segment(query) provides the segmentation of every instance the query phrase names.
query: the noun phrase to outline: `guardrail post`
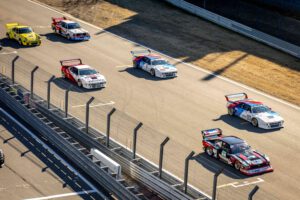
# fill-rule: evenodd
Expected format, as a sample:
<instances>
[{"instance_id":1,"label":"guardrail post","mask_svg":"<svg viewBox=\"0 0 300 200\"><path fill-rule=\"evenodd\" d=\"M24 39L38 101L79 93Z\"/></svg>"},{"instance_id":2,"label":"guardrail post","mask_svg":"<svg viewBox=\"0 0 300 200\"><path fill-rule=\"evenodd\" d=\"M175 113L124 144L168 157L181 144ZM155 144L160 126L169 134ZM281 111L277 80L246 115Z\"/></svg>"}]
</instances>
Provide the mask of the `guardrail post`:
<instances>
[{"instance_id":1,"label":"guardrail post","mask_svg":"<svg viewBox=\"0 0 300 200\"><path fill-rule=\"evenodd\" d=\"M93 97L91 97L86 104L86 124L85 122L86 126L85 129L86 129L86 133L88 133L89 121L89 106L95 98Z\"/></svg>"},{"instance_id":2,"label":"guardrail post","mask_svg":"<svg viewBox=\"0 0 300 200\"><path fill-rule=\"evenodd\" d=\"M69 99L69 92L72 87L71 85L65 92L65 116L67 119L68 115L68 111Z\"/></svg>"},{"instance_id":3,"label":"guardrail post","mask_svg":"<svg viewBox=\"0 0 300 200\"><path fill-rule=\"evenodd\" d=\"M114 108L108 113L107 118L107 122L106 137L106 146L109 147L110 135L110 126L111 118L112 114L117 110Z\"/></svg>"},{"instance_id":4,"label":"guardrail post","mask_svg":"<svg viewBox=\"0 0 300 200\"><path fill-rule=\"evenodd\" d=\"M195 153L193 150L186 158L185 161L184 177L184 192L186 195L187 191L187 187L188 177L189 165L189 161L193 156Z\"/></svg>"},{"instance_id":5,"label":"guardrail post","mask_svg":"<svg viewBox=\"0 0 300 200\"><path fill-rule=\"evenodd\" d=\"M34 74L39 67L37 66L31 71L31 75L30 90L30 98L33 99L33 95L34 81Z\"/></svg>"},{"instance_id":6,"label":"guardrail post","mask_svg":"<svg viewBox=\"0 0 300 200\"><path fill-rule=\"evenodd\" d=\"M50 95L51 91L50 93L51 87L51 83L55 78L54 74L47 82L47 108L50 109Z\"/></svg>"},{"instance_id":7,"label":"guardrail post","mask_svg":"<svg viewBox=\"0 0 300 200\"><path fill-rule=\"evenodd\" d=\"M260 187L256 185L253 190L249 193L248 200L252 200L253 197L256 192L257 192L259 188Z\"/></svg>"},{"instance_id":8,"label":"guardrail post","mask_svg":"<svg viewBox=\"0 0 300 200\"><path fill-rule=\"evenodd\" d=\"M212 200L216 200L217 185L218 176L221 174L224 169L222 168L219 170L214 174L213 187Z\"/></svg>"},{"instance_id":9,"label":"guardrail post","mask_svg":"<svg viewBox=\"0 0 300 200\"><path fill-rule=\"evenodd\" d=\"M15 82L15 64L19 57L18 54L12 61L12 69L11 74L12 84L16 83Z\"/></svg>"},{"instance_id":10,"label":"guardrail post","mask_svg":"<svg viewBox=\"0 0 300 200\"><path fill-rule=\"evenodd\" d=\"M164 141L163 141L160 146L160 150L159 165L159 178L163 177L162 176L162 172L163 158L164 147L167 142L168 142L170 138L168 137L166 137Z\"/></svg>"},{"instance_id":11,"label":"guardrail post","mask_svg":"<svg viewBox=\"0 0 300 200\"><path fill-rule=\"evenodd\" d=\"M136 144L137 140L136 142L137 138L137 134L138 130L142 127L143 123L140 122L134 130L133 137L133 159L135 159L136 155Z\"/></svg>"}]
</instances>

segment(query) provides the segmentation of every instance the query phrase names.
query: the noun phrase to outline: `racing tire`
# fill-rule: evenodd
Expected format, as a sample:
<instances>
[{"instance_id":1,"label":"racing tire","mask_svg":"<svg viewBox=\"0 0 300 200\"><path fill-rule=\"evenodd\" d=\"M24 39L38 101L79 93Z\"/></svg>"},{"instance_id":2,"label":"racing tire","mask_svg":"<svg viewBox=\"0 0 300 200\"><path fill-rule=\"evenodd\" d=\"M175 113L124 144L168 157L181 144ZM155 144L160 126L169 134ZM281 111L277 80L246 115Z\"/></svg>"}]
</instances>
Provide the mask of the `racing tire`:
<instances>
[{"instance_id":1,"label":"racing tire","mask_svg":"<svg viewBox=\"0 0 300 200\"><path fill-rule=\"evenodd\" d=\"M5 160L5 155L4 154L0 154L0 167L1 169L4 164Z\"/></svg>"},{"instance_id":2,"label":"racing tire","mask_svg":"<svg viewBox=\"0 0 300 200\"><path fill-rule=\"evenodd\" d=\"M258 122L256 118L254 118L251 120L251 124L255 127L258 127Z\"/></svg>"},{"instance_id":3,"label":"racing tire","mask_svg":"<svg viewBox=\"0 0 300 200\"><path fill-rule=\"evenodd\" d=\"M133 61L133 67L138 69L139 68L137 62L135 61Z\"/></svg>"},{"instance_id":4,"label":"racing tire","mask_svg":"<svg viewBox=\"0 0 300 200\"><path fill-rule=\"evenodd\" d=\"M234 163L234 168L239 171L240 171L241 167L241 163L237 161Z\"/></svg>"},{"instance_id":5,"label":"racing tire","mask_svg":"<svg viewBox=\"0 0 300 200\"><path fill-rule=\"evenodd\" d=\"M234 109L232 108L228 108L228 113L230 116L234 116Z\"/></svg>"},{"instance_id":6,"label":"racing tire","mask_svg":"<svg viewBox=\"0 0 300 200\"><path fill-rule=\"evenodd\" d=\"M77 83L78 87L82 87L82 84L80 80L78 80Z\"/></svg>"},{"instance_id":7,"label":"racing tire","mask_svg":"<svg viewBox=\"0 0 300 200\"><path fill-rule=\"evenodd\" d=\"M65 36L67 37L66 38L69 40L71 39L69 38L71 38L69 34Z\"/></svg>"},{"instance_id":8,"label":"racing tire","mask_svg":"<svg viewBox=\"0 0 300 200\"><path fill-rule=\"evenodd\" d=\"M65 79L66 79L65 73L63 71L62 73L62 78Z\"/></svg>"},{"instance_id":9,"label":"racing tire","mask_svg":"<svg viewBox=\"0 0 300 200\"><path fill-rule=\"evenodd\" d=\"M213 157L214 156L213 149L208 147L206 147L205 150L206 154L211 157Z\"/></svg>"},{"instance_id":10,"label":"racing tire","mask_svg":"<svg viewBox=\"0 0 300 200\"><path fill-rule=\"evenodd\" d=\"M7 34L6 32L6 35L7 39L11 39L8 32Z\"/></svg>"},{"instance_id":11,"label":"racing tire","mask_svg":"<svg viewBox=\"0 0 300 200\"><path fill-rule=\"evenodd\" d=\"M22 44L22 42L20 38L18 41L18 42L21 46Z\"/></svg>"},{"instance_id":12,"label":"racing tire","mask_svg":"<svg viewBox=\"0 0 300 200\"><path fill-rule=\"evenodd\" d=\"M151 75L155 77L155 70L153 69L151 69L150 72Z\"/></svg>"}]
</instances>

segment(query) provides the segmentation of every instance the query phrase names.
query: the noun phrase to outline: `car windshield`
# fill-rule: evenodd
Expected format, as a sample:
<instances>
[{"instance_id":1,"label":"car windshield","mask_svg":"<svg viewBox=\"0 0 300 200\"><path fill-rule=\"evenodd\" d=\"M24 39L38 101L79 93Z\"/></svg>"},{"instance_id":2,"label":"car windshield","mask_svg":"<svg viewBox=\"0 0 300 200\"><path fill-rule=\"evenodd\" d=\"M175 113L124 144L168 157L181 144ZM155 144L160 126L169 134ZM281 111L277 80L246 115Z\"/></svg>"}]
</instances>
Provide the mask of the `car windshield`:
<instances>
[{"instance_id":1,"label":"car windshield","mask_svg":"<svg viewBox=\"0 0 300 200\"><path fill-rule=\"evenodd\" d=\"M80 25L77 23L69 23L68 25L68 29L76 29L80 28Z\"/></svg>"},{"instance_id":2,"label":"car windshield","mask_svg":"<svg viewBox=\"0 0 300 200\"><path fill-rule=\"evenodd\" d=\"M19 33L20 34L29 33L33 32L31 28L29 27L23 27L25 28L20 28L18 29Z\"/></svg>"},{"instance_id":3,"label":"car windshield","mask_svg":"<svg viewBox=\"0 0 300 200\"><path fill-rule=\"evenodd\" d=\"M80 69L79 71L79 75L90 75L97 74L96 70L92 69Z\"/></svg>"},{"instance_id":4,"label":"car windshield","mask_svg":"<svg viewBox=\"0 0 300 200\"><path fill-rule=\"evenodd\" d=\"M152 65L163 65L170 64L165 60L153 60L152 63Z\"/></svg>"},{"instance_id":5,"label":"car windshield","mask_svg":"<svg viewBox=\"0 0 300 200\"><path fill-rule=\"evenodd\" d=\"M247 143L243 142L245 143L234 144L230 145L232 155L233 154L242 153L248 150L250 150L250 147Z\"/></svg>"},{"instance_id":6,"label":"car windshield","mask_svg":"<svg viewBox=\"0 0 300 200\"><path fill-rule=\"evenodd\" d=\"M261 105L262 106L258 106L252 107L252 113L257 113L270 112L270 108L269 108L265 106Z\"/></svg>"}]
</instances>

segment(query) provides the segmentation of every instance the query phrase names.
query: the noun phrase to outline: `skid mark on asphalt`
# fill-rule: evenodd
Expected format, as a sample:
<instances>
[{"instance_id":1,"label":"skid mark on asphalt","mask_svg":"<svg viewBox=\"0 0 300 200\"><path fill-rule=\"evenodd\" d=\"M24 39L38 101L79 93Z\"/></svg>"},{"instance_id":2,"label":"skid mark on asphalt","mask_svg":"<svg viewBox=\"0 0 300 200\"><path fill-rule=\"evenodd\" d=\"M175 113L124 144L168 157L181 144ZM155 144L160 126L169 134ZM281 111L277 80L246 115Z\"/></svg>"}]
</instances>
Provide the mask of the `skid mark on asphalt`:
<instances>
[{"instance_id":1,"label":"skid mark on asphalt","mask_svg":"<svg viewBox=\"0 0 300 200\"><path fill-rule=\"evenodd\" d=\"M231 186L235 188L237 188L251 185L261 183L265 181L261 178L257 178L257 180L251 182L247 181L245 181L241 183L237 182L231 182L233 183L224 184L217 187L220 188Z\"/></svg>"}]
</instances>

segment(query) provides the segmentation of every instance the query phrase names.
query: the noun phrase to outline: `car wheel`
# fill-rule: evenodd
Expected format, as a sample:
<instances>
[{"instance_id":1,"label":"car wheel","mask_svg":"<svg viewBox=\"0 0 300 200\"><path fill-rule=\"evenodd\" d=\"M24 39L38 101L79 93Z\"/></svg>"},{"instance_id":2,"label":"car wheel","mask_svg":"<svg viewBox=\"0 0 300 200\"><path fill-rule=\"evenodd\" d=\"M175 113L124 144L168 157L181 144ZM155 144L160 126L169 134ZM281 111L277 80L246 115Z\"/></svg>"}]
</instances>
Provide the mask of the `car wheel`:
<instances>
[{"instance_id":1,"label":"car wheel","mask_svg":"<svg viewBox=\"0 0 300 200\"><path fill-rule=\"evenodd\" d=\"M138 68L138 65L136 61L133 61L133 66L134 68Z\"/></svg>"},{"instance_id":2,"label":"car wheel","mask_svg":"<svg viewBox=\"0 0 300 200\"><path fill-rule=\"evenodd\" d=\"M62 78L64 78L65 80L66 77L64 72L62 72Z\"/></svg>"},{"instance_id":3,"label":"car wheel","mask_svg":"<svg viewBox=\"0 0 300 200\"><path fill-rule=\"evenodd\" d=\"M152 69L151 68L150 73L152 76L155 76L155 71L156 70Z\"/></svg>"},{"instance_id":4,"label":"car wheel","mask_svg":"<svg viewBox=\"0 0 300 200\"><path fill-rule=\"evenodd\" d=\"M235 115L234 114L234 109L232 108L228 108L228 114L231 116Z\"/></svg>"},{"instance_id":5,"label":"car wheel","mask_svg":"<svg viewBox=\"0 0 300 200\"><path fill-rule=\"evenodd\" d=\"M236 161L234 164L234 168L239 171L240 171L241 166L240 162Z\"/></svg>"},{"instance_id":6,"label":"car wheel","mask_svg":"<svg viewBox=\"0 0 300 200\"><path fill-rule=\"evenodd\" d=\"M78 87L82 87L82 84L80 80L78 80L77 83Z\"/></svg>"},{"instance_id":7,"label":"car wheel","mask_svg":"<svg viewBox=\"0 0 300 200\"><path fill-rule=\"evenodd\" d=\"M69 41L70 39L70 35L68 35L66 36Z\"/></svg>"},{"instance_id":8,"label":"car wheel","mask_svg":"<svg viewBox=\"0 0 300 200\"><path fill-rule=\"evenodd\" d=\"M9 39L11 39L8 32L7 34L6 32L6 37Z\"/></svg>"},{"instance_id":9,"label":"car wheel","mask_svg":"<svg viewBox=\"0 0 300 200\"><path fill-rule=\"evenodd\" d=\"M253 118L251 121L252 125L255 127L259 126L258 125L258 122L256 118Z\"/></svg>"},{"instance_id":10,"label":"car wheel","mask_svg":"<svg viewBox=\"0 0 300 200\"><path fill-rule=\"evenodd\" d=\"M205 150L205 152L206 152L208 156L213 157L213 153L214 155L213 150L211 147L207 147Z\"/></svg>"},{"instance_id":11,"label":"car wheel","mask_svg":"<svg viewBox=\"0 0 300 200\"><path fill-rule=\"evenodd\" d=\"M21 46L22 44L22 42L20 38L18 41L18 42Z\"/></svg>"}]
</instances>

